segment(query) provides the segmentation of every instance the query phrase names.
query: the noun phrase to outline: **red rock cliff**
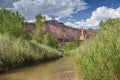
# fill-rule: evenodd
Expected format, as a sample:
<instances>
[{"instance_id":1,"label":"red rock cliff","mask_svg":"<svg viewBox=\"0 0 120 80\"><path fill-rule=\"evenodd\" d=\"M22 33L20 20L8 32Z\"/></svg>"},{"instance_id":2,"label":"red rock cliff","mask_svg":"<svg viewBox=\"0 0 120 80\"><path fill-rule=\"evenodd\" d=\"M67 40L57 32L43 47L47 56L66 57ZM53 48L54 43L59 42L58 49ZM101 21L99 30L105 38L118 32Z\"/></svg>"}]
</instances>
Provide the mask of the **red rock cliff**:
<instances>
[{"instance_id":1,"label":"red rock cliff","mask_svg":"<svg viewBox=\"0 0 120 80\"><path fill-rule=\"evenodd\" d=\"M56 36L57 37L59 42L68 42L73 40L75 36L77 36L81 39L80 37L88 38L93 35L97 34L97 31L95 30L86 30L73 28L69 26L67 26L62 23L60 23L55 20L50 20L45 22L45 26L44 31L47 32L48 32ZM26 23L25 29L28 30L34 30L35 26L35 24L33 23Z\"/></svg>"},{"instance_id":2,"label":"red rock cliff","mask_svg":"<svg viewBox=\"0 0 120 80\"><path fill-rule=\"evenodd\" d=\"M94 30L86 30L73 28L69 26L67 26L62 23L60 23L55 20L49 20L51 21L46 21L45 24L45 31L48 32L52 33L54 35L59 39L65 41L63 40L68 41L74 40L72 39L76 36L80 37L81 36L82 36L86 38L90 38L89 37L96 34L98 32ZM82 34L83 31L83 36Z\"/></svg>"}]
</instances>

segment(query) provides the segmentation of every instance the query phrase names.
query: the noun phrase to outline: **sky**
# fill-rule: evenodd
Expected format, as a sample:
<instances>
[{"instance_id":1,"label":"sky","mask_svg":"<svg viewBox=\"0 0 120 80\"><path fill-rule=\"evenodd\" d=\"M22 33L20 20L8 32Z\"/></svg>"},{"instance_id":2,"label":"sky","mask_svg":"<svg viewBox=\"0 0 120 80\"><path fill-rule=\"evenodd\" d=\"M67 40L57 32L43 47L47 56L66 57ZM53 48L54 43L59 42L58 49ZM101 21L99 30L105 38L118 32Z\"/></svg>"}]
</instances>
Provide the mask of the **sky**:
<instances>
[{"instance_id":1,"label":"sky","mask_svg":"<svg viewBox=\"0 0 120 80\"><path fill-rule=\"evenodd\" d=\"M120 0L0 0L0 8L5 8L11 10L15 12L18 11L21 15L25 17L26 21L30 22L34 22L35 20L35 16L39 14L41 14L45 16L47 20L51 20L52 16L53 17L60 22L62 22L67 25L70 26L77 28L90 29L99 29L99 22L101 21L105 21L110 18L120 18Z\"/></svg>"}]
</instances>

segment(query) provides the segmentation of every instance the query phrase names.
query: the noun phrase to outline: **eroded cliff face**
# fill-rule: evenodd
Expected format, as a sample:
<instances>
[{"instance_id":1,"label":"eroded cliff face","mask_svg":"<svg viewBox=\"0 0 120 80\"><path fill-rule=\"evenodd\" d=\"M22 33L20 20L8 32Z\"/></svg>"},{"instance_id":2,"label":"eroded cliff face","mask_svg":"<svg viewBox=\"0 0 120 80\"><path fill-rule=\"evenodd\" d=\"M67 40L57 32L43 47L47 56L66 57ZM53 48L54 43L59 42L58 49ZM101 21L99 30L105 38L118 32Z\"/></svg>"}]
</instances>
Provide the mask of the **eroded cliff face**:
<instances>
[{"instance_id":1,"label":"eroded cliff face","mask_svg":"<svg viewBox=\"0 0 120 80\"><path fill-rule=\"evenodd\" d=\"M45 24L45 31L48 32L52 33L54 35L59 39L65 41L63 40L68 41L72 41L76 35L78 37L81 39L80 36L81 38L81 36L85 38L83 39L86 39L93 35L93 36L97 34L97 31L95 30L87 30L72 28L71 26L67 26L62 23L60 23L55 20L49 20L51 21L46 21Z\"/></svg>"},{"instance_id":2,"label":"eroded cliff face","mask_svg":"<svg viewBox=\"0 0 120 80\"><path fill-rule=\"evenodd\" d=\"M91 36L92 36L96 35L98 31L96 30L87 30L72 28L71 26L67 26L62 23L57 22L59 21L53 20L48 20L50 21L46 21L45 24L44 32L48 32L56 36L58 40L61 44L65 44L63 43L73 41L74 37L76 36L81 40L83 40L89 38ZM32 32L34 30L35 26L35 24L33 23L26 23L25 29L28 30L30 30Z\"/></svg>"}]
</instances>

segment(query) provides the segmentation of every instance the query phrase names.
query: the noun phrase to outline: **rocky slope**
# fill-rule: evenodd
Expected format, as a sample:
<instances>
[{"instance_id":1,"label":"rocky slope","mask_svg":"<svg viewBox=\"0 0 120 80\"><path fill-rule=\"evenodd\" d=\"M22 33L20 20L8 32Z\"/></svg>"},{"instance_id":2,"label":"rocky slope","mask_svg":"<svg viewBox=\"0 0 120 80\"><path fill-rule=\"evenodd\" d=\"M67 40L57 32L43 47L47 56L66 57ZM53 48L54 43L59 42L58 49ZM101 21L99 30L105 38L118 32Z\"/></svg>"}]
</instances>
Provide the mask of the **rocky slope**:
<instances>
[{"instance_id":1,"label":"rocky slope","mask_svg":"<svg viewBox=\"0 0 120 80\"><path fill-rule=\"evenodd\" d=\"M73 40L76 35L79 39L80 40L84 41L82 40L89 38L91 36L92 36L96 35L98 31L96 30L87 30L72 28L71 26L67 26L62 23L60 23L55 20L49 20L51 21L46 21L45 23L45 27L44 31L46 32L50 32L51 33L57 37L59 42L60 42L60 44L64 45L64 43L68 42L73 41Z\"/></svg>"},{"instance_id":2,"label":"rocky slope","mask_svg":"<svg viewBox=\"0 0 120 80\"><path fill-rule=\"evenodd\" d=\"M91 36L96 35L98 31L96 30L87 30L72 28L71 26L67 26L62 23L59 22L55 20L48 20L50 21L46 21L45 24L44 32L48 32L51 33L56 36L59 42L62 43L69 42L73 40L75 36L79 37L81 41L82 40L89 38ZM32 33L33 29L34 31L35 25L34 23L26 23L25 30L28 30L26 31L30 30Z\"/></svg>"}]
</instances>

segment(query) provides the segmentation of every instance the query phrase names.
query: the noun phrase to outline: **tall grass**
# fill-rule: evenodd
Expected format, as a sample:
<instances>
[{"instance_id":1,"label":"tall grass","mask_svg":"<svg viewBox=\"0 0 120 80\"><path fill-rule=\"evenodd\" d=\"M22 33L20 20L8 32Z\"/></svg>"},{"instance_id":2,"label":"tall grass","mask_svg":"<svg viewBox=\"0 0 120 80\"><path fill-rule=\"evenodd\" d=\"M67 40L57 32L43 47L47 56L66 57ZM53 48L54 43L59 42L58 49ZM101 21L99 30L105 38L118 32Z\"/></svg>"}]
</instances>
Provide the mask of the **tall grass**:
<instances>
[{"instance_id":1,"label":"tall grass","mask_svg":"<svg viewBox=\"0 0 120 80\"><path fill-rule=\"evenodd\" d=\"M71 51L72 55L76 55L73 57L75 57L75 61L77 61L77 63L80 67L83 74L85 78L85 80L120 80L120 20L118 19L111 19L107 20L104 24L103 22L99 33L97 37L94 37L90 39L85 41L78 49Z\"/></svg>"},{"instance_id":2,"label":"tall grass","mask_svg":"<svg viewBox=\"0 0 120 80\"><path fill-rule=\"evenodd\" d=\"M20 39L16 39L7 35L0 35L0 72L7 71L10 69L22 66L34 64L37 64L41 62L53 59L58 58L62 56L62 54L56 50L48 47L46 47L42 45L41 45L35 41L29 41L31 42L24 41Z\"/></svg>"}]
</instances>

